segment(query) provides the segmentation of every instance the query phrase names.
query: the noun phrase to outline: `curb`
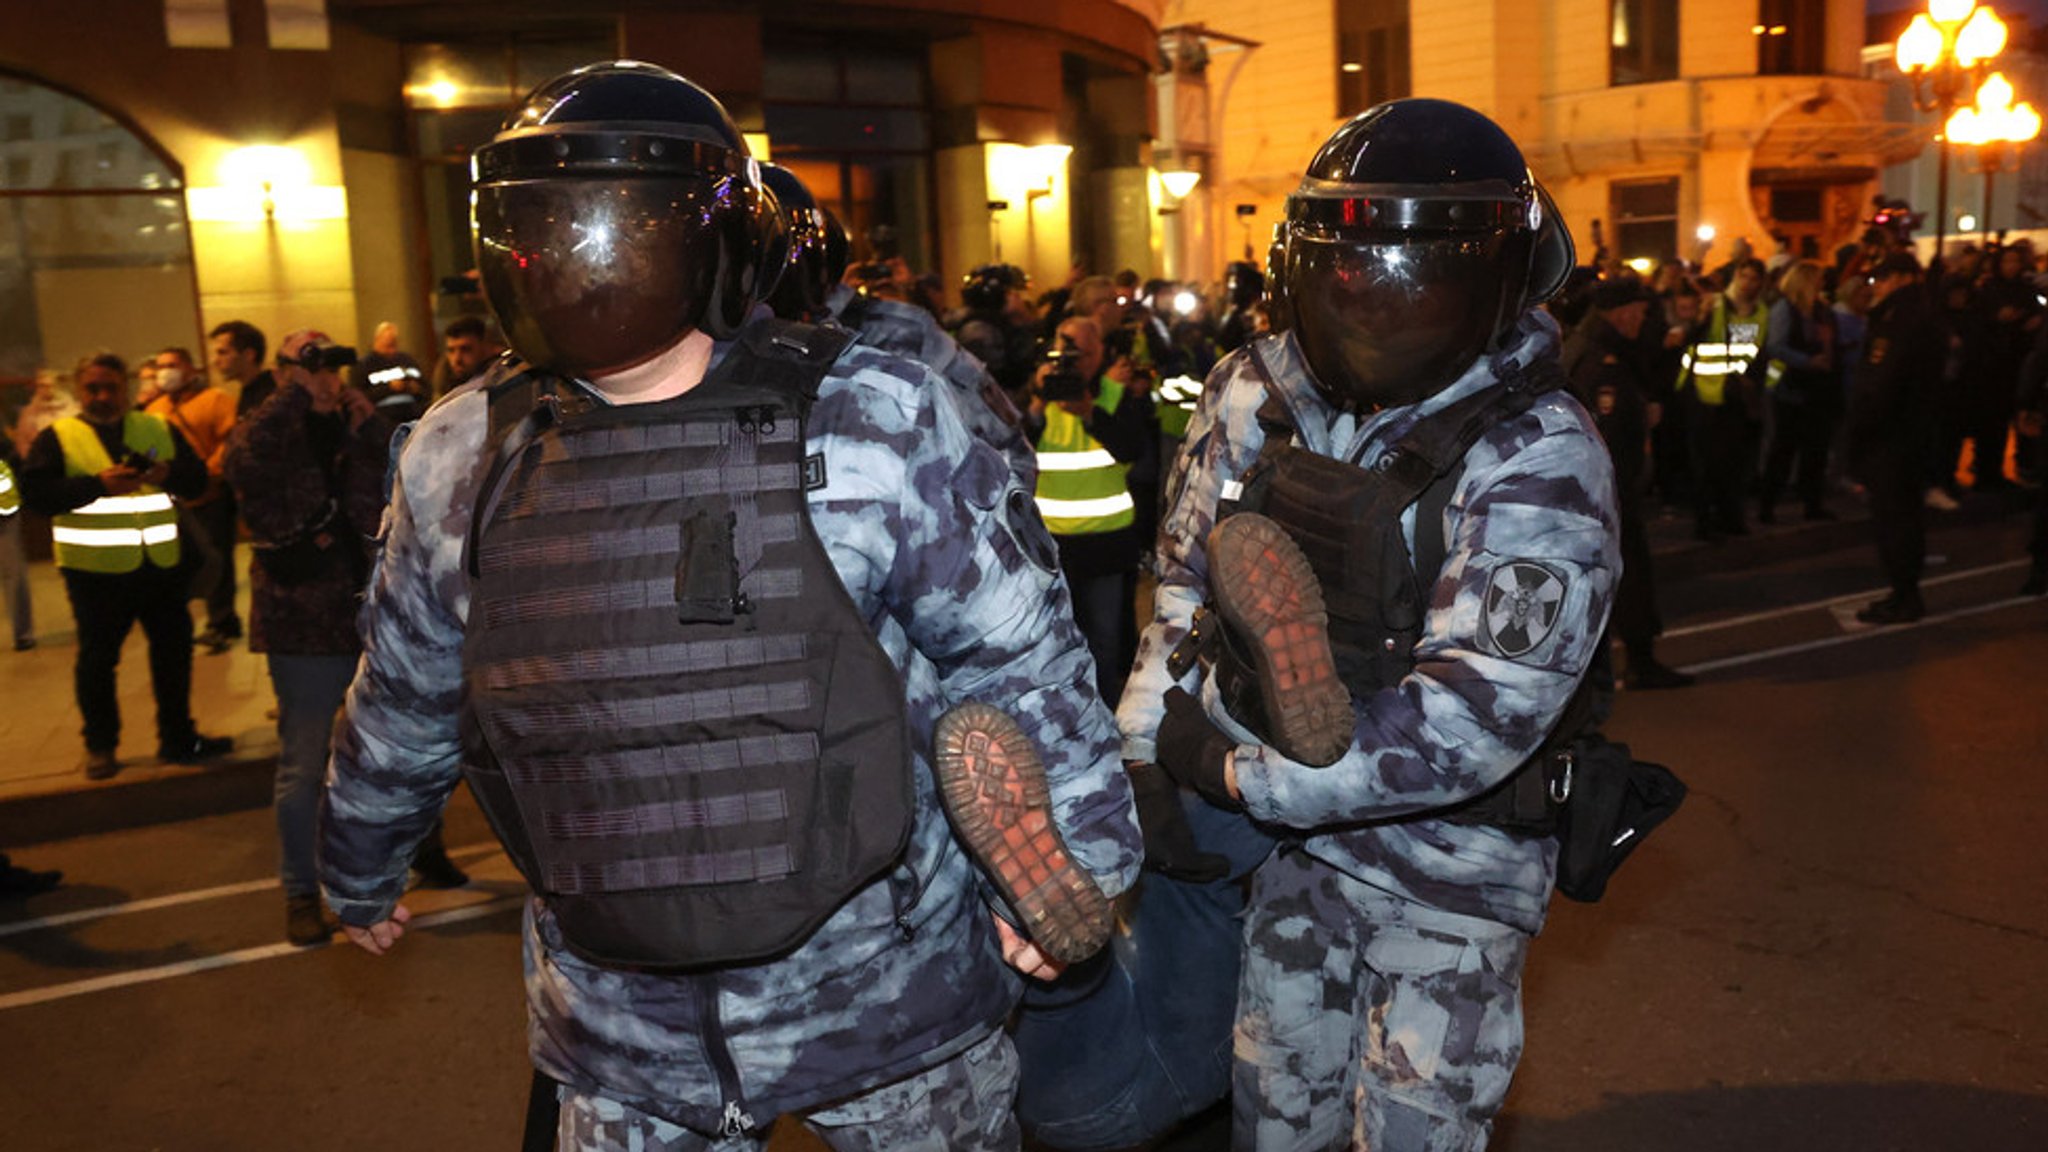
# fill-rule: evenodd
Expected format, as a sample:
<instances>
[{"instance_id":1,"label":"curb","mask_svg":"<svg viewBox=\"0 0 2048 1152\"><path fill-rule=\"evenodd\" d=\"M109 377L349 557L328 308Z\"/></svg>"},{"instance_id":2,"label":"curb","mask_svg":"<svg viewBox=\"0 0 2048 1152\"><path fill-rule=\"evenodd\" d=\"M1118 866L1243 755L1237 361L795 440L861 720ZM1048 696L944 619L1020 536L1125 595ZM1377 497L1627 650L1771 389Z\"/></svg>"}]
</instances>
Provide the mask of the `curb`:
<instances>
[{"instance_id":1,"label":"curb","mask_svg":"<svg viewBox=\"0 0 2048 1152\"><path fill-rule=\"evenodd\" d=\"M42 793L0 797L0 845L12 848L266 807L271 803L277 750L274 739L216 764L199 767L132 767L113 782L58 789ZM1653 540L1652 547L1659 583L1734 572L1779 563L1805 555L1866 544L1872 536L1868 515L1852 514L1838 521L1759 528L1751 535L1708 545L1689 538ZM1958 511L1929 513L1929 532L1995 522L2031 508L2033 492L1967 497Z\"/></svg>"},{"instance_id":2,"label":"curb","mask_svg":"<svg viewBox=\"0 0 2048 1152\"><path fill-rule=\"evenodd\" d=\"M124 775L134 774L135 779L0 799L0 844L11 848L259 808L269 806L277 757L275 747L202 767L130 768Z\"/></svg>"}]
</instances>

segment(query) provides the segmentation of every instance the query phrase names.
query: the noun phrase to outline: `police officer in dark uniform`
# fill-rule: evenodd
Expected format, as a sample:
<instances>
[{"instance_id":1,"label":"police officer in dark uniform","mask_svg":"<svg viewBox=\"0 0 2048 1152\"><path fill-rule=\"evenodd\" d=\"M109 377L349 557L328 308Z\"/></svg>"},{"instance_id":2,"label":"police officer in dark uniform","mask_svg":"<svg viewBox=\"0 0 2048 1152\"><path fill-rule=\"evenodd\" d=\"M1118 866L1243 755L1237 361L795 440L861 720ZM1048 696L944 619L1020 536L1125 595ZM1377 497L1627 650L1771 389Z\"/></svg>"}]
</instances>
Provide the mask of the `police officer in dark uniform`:
<instances>
[{"instance_id":1,"label":"police officer in dark uniform","mask_svg":"<svg viewBox=\"0 0 2048 1152\"><path fill-rule=\"evenodd\" d=\"M1219 351L1226 354L1235 350L1258 333L1251 309L1265 293L1265 276L1257 266L1249 261L1236 261L1228 265L1225 278L1225 293L1227 309L1219 327L1216 341Z\"/></svg>"},{"instance_id":2,"label":"police officer in dark uniform","mask_svg":"<svg viewBox=\"0 0 2048 1152\"><path fill-rule=\"evenodd\" d=\"M1873 625L1917 622L1925 612L1918 585L1925 560L1924 496L1928 449L1927 430L1935 414L1935 389L1939 386L1945 352L1940 328L1919 281L1921 267L1912 255L1902 252L1886 257L1871 274L1871 307L1864 353L1853 374L1848 432L1850 471L1868 491L1879 556L1891 593L1859 611L1856 619Z\"/></svg>"},{"instance_id":3,"label":"police officer in dark uniform","mask_svg":"<svg viewBox=\"0 0 2048 1152\"><path fill-rule=\"evenodd\" d=\"M1642 374L1640 332L1654 299L1634 276L1622 275L1599 282L1590 292L1590 311L1566 343L1560 358L1575 394L1594 416L1614 463L1620 517L1623 570L1610 621L1610 631L1621 640L1627 654L1626 684L1634 689L1667 689L1689 686L1695 679L1655 660L1654 639L1661 632L1644 508L1648 463L1647 438L1661 416L1661 406L1649 400L1649 390Z\"/></svg>"}]
</instances>

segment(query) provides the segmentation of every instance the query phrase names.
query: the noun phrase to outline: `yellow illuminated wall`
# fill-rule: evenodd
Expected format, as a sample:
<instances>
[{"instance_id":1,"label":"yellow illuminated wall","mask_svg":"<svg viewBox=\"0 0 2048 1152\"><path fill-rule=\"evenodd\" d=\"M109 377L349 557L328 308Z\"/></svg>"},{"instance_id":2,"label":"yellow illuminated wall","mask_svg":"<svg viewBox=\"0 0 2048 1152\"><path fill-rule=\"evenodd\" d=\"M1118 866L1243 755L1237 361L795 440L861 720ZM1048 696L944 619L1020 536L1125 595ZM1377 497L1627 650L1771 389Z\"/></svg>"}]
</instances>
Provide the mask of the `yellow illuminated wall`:
<instances>
[{"instance_id":1,"label":"yellow illuminated wall","mask_svg":"<svg viewBox=\"0 0 2048 1152\"><path fill-rule=\"evenodd\" d=\"M1713 223L1721 236L1720 259L1733 236L1748 235L1769 255L1751 176L1762 146L1768 164L1878 166L1897 161L1902 144L1883 130L1883 84L1859 78L1865 7L1860 0L1827 0L1826 76L1757 76L1756 0L1684 0L1679 5L1679 79L1657 83L1610 87L1608 36L1615 6L1608 0L1411 0L1411 93L1465 102L1494 118L1513 135L1558 200L1583 255L1592 252L1590 221L1608 216L1611 186L1618 181L1676 176L1680 183L1680 234L1689 237L1700 223ZM1166 19L1260 42L1226 94L1221 89L1233 57L1213 52L1209 62L1212 132L1219 145L1205 182L1213 244L1235 259L1248 235L1260 259L1283 204L1317 147L1338 126L1334 0L1271 0L1253 7L1216 0L1179 0ZM1832 133L1792 123L1817 105L1841 127ZM1248 228L1233 212L1241 202L1257 206Z\"/></svg>"}]
</instances>

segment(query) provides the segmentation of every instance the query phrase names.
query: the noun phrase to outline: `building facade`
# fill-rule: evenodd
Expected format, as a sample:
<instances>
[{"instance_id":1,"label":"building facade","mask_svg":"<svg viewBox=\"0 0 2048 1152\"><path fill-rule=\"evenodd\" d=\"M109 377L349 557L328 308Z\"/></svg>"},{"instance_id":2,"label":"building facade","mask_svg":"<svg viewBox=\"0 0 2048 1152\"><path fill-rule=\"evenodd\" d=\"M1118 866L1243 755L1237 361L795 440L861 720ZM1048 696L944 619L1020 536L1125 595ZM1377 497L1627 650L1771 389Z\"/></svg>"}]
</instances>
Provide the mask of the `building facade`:
<instances>
[{"instance_id":1,"label":"building facade","mask_svg":"<svg viewBox=\"0 0 2048 1152\"><path fill-rule=\"evenodd\" d=\"M1735 237L1746 237L1761 257L1778 245L1824 254L1857 235L1884 168L1915 156L1927 139L1924 129L1887 116L1888 79L1865 76L1863 0L1483 0L1458 4L1387 0L1281 0L1250 7L1213 0L1175 0L1163 16L1168 32L1210 42L1196 85L1206 89L1204 137L1186 156L1206 177L1187 208L1204 219L1210 245L1190 259L1197 275L1216 275L1223 259L1261 258L1273 223L1315 149L1343 119L1386 98L1430 95L1471 105L1495 119L1519 142L1571 227L1583 261L1602 249L1622 259L1724 259Z\"/></svg>"},{"instance_id":2,"label":"building facade","mask_svg":"<svg viewBox=\"0 0 2048 1152\"><path fill-rule=\"evenodd\" d=\"M593 0L570 6L551 0L82 0L0 6L0 381L20 381L100 347L139 357L167 344L197 345L216 322L245 318L275 336L309 324L351 342L391 319L416 353L430 354L440 322L480 304L458 281L469 268L467 155L533 85L572 66L624 56L668 66L714 91L761 153L795 170L850 228L858 260L895 248L915 267L956 280L971 266L997 258L1024 266L1040 284L1063 283L1076 263L1098 270L1154 266L1159 224L1151 165L1152 89L1162 0L828 0L770 5L754 0Z\"/></svg>"}]
</instances>

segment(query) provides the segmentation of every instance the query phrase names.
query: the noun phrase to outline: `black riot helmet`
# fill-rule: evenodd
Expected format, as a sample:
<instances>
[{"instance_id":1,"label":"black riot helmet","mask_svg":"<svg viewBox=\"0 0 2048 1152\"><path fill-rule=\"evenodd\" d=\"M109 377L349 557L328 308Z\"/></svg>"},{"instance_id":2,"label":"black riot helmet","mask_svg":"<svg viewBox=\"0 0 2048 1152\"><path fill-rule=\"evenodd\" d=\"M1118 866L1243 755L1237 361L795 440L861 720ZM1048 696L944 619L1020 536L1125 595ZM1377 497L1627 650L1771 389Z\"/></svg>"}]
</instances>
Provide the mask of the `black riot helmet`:
<instances>
[{"instance_id":1,"label":"black riot helmet","mask_svg":"<svg viewBox=\"0 0 2048 1152\"><path fill-rule=\"evenodd\" d=\"M767 302L776 315L791 320L815 320L825 315L827 297L844 273L848 260L849 243L842 225L814 196L793 172L774 164L761 164L762 181L774 197L788 230L788 258Z\"/></svg>"},{"instance_id":2,"label":"black riot helmet","mask_svg":"<svg viewBox=\"0 0 2048 1152\"><path fill-rule=\"evenodd\" d=\"M1225 295L1229 306L1239 309L1248 308L1265 294L1266 278L1257 265L1249 261L1234 261L1227 265L1225 276Z\"/></svg>"},{"instance_id":3,"label":"black riot helmet","mask_svg":"<svg viewBox=\"0 0 2048 1152\"><path fill-rule=\"evenodd\" d=\"M1340 127L1312 159L1300 188L1289 198L1276 252L1297 339L1318 387L1335 405L1359 411L1417 402L1458 380L1482 354L1498 350L1513 333L1520 314L1555 291L1573 263L1570 237L1512 140L1488 118L1462 105L1431 99L1403 99L1375 106Z\"/></svg>"},{"instance_id":4,"label":"black riot helmet","mask_svg":"<svg viewBox=\"0 0 2048 1152\"><path fill-rule=\"evenodd\" d=\"M664 69L631 60L579 68L540 85L473 158L472 232L483 288L513 350L536 366L571 376L597 377L652 359L697 328L722 339L739 329L753 305L767 296L783 264L786 231L740 134L719 102L703 89Z\"/></svg>"},{"instance_id":5,"label":"black riot helmet","mask_svg":"<svg viewBox=\"0 0 2048 1152\"><path fill-rule=\"evenodd\" d=\"M1007 305L1009 292L1013 289L1022 289L1026 283L1022 270L1007 264L984 264L971 269L963 279L961 290L962 303L970 310L995 313L1002 312Z\"/></svg>"}]
</instances>

